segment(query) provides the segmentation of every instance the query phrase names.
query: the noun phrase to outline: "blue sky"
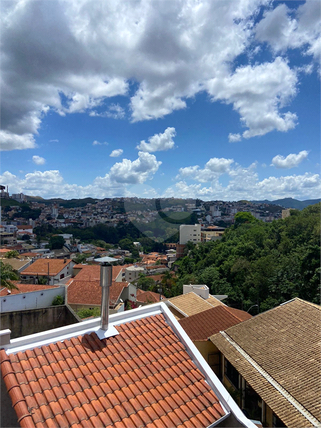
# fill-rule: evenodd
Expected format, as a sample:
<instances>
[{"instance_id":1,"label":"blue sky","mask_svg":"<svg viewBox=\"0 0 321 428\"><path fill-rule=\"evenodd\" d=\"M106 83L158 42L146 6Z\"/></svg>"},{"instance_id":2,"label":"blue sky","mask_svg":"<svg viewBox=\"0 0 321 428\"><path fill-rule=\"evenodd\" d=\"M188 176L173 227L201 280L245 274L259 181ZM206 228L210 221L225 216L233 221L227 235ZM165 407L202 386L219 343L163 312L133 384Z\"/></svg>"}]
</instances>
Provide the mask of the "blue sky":
<instances>
[{"instance_id":1,"label":"blue sky","mask_svg":"<svg viewBox=\"0 0 321 428\"><path fill-rule=\"evenodd\" d=\"M265 0L202 1L190 0L169 2L145 0L136 2L75 0L50 2L39 0L1 2L2 71L1 76L1 168L0 183L9 186L9 192L52 198L113 197L120 196L200 198L206 200L273 199L292 197L302 200L320 197L320 81L321 25L320 2L316 0L305 2L272 2Z\"/></svg>"}]
</instances>

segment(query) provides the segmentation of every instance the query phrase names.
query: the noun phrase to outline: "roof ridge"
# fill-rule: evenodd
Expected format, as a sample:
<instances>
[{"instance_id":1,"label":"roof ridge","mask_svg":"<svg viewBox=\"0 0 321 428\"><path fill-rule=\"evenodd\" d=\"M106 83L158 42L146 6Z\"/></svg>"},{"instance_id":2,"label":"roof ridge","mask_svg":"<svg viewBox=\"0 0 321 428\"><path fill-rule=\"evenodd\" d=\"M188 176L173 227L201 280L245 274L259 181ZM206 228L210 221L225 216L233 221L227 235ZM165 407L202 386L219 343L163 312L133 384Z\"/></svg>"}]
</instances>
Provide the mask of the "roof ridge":
<instances>
[{"instance_id":1,"label":"roof ridge","mask_svg":"<svg viewBox=\"0 0 321 428\"><path fill-rule=\"evenodd\" d=\"M228 306L224 306L226 307L222 307L226 310L235 318L241 322L246 321L244 320L243 320L233 313L234 312L229 311L237 308L232 308ZM219 305L218 307L220 307Z\"/></svg>"},{"instance_id":2,"label":"roof ridge","mask_svg":"<svg viewBox=\"0 0 321 428\"><path fill-rule=\"evenodd\" d=\"M229 343L232 346L251 364L253 368L259 372L282 396L286 399L311 423L316 427L321 427L320 422L300 403L281 385L265 370L236 342L224 331L219 332Z\"/></svg>"}]
</instances>

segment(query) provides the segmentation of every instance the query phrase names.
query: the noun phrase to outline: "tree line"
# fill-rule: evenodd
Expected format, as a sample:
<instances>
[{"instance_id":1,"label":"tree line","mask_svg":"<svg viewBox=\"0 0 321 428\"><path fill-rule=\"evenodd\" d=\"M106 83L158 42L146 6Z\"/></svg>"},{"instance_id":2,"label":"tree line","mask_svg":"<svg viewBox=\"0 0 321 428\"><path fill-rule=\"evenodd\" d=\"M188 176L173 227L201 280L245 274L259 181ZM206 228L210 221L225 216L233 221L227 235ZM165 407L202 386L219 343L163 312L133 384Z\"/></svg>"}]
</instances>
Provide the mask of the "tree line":
<instances>
[{"instance_id":1,"label":"tree line","mask_svg":"<svg viewBox=\"0 0 321 428\"><path fill-rule=\"evenodd\" d=\"M188 243L185 256L176 262L177 275L179 284L185 283L206 284L210 289L211 294L228 294L227 304L237 308L247 310L253 305L257 306L260 312L267 310L295 297L299 297L314 303L320 303L320 203L306 208L301 211L292 210L289 218L268 223L256 220L250 213L238 213L235 217L235 224L226 230L223 237L220 241L202 243L195 245Z\"/></svg>"}]
</instances>

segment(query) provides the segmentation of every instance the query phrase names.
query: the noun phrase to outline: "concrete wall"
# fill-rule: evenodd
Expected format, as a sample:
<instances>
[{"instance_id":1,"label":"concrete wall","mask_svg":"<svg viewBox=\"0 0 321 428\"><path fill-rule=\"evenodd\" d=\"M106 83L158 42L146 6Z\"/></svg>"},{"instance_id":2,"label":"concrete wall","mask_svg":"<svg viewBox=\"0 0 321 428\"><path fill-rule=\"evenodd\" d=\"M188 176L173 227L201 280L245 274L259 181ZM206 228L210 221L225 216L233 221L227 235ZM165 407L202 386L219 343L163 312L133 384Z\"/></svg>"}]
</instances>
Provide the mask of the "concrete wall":
<instances>
[{"instance_id":1,"label":"concrete wall","mask_svg":"<svg viewBox=\"0 0 321 428\"><path fill-rule=\"evenodd\" d=\"M62 305L60 306L52 306L47 308L30 310L8 312L0 314L0 324L2 330L7 329L11 329L11 339L36 333L72 324L79 322L79 319L73 311L66 305Z\"/></svg>"},{"instance_id":2,"label":"concrete wall","mask_svg":"<svg viewBox=\"0 0 321 428\"><path fill-rule=\"evenodd\" d=\"M200 242L201 240L201 226L200 224L196 224L194 225L180 225L179 238L179 244L185 244L190 241L194 243Z\"/></svg>"},{"instance_id":3,"label":"concrete wall","mask_svg":"<svg viewBox=\"0 0 321 428\"><path fill-rule=\"evenodd\" d=\"M0 307L1 313L14 311L34 309L43 308L51 306L53 301L56 296L60 295L65 298L65 286L55 288L51 288L27 293L13 294L5 296L0 297Z\"/></svg>"}]
</instances>

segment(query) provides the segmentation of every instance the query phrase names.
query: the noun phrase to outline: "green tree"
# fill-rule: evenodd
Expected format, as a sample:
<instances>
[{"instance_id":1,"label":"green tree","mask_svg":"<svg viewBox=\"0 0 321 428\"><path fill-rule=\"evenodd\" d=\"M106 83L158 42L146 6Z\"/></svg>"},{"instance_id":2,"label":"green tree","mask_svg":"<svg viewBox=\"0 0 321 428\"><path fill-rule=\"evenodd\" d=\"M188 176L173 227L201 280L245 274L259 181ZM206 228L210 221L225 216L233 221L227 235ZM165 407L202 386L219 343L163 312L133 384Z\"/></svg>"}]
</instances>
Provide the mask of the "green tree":
<instances>
[{"instance_id":1,"label":"green tree","mask_svg":"<svg viewBox=\"0 0 321 428\"><path fill-rule=\"evenodd\" d=\"M255 217L251 214L248 212L239 212L235 215L234 220L235 218L235 225L236 227L240 225L240 224L249 223L253 223L257 221Z\"/></svg>"},{"instance_id":2,"label":"green tree","mask_svg":"<svg viewBox=\"0 0 321 428\"><path fill-rule=\"evenodd\" d=\"M19 256L19 252L15 250L12 250L8 251L5 255L5 257L9 259L14 258L20 257Z\"/></svg>"},{"instance_id":3,"label":"green tree","mask_svg":"<svg viewBox=\"0 0 321 428\"><path fill-rule=\"evenodd\" d=\"M14 289L18 289L18 287L11 281L18 281L19 279L19 273L15 270L14 270L10 264L4 263L0 260L1 281L1 286L6 288L10 290Z\"/></svg>"},{"instance_id":4,"label":"green tree","mask_svg":"<svg viewBox=\"0 0 321 428\"><path fill-rule=\"evenodd\" d=\"M65 241L63 237L62 236L54 235L50 237L49 242L49 248L52 249L62 249L64 245Z\"/></svg>"},{"instance_id":5,"label":"green tree","mask_svg":"<svg viewBox=\"0 0 321 428\"><path fill-rule=\"evenodd\" d=\"M88 256L86 254L80 253L73 259L74 262L78 264L82 264L82 263L86 262Z\"/></svg>"},{"instance_id":6,"label":"green tree","mask_svg":"<svg viewBox=\"0 0 321 428\"><path fill-rule=\"evenodd\" d=\"M145 291L154 291L154 290L156 287L156 281L151 278L143 274L141 274L136 283L137 287Z\"/></svg>"}]
</instances>

